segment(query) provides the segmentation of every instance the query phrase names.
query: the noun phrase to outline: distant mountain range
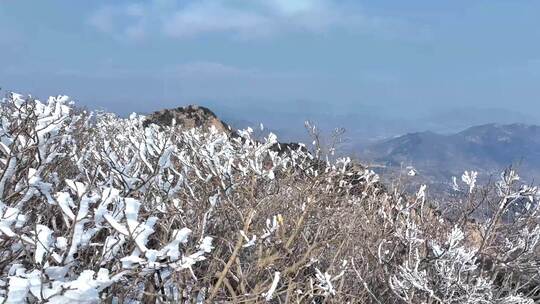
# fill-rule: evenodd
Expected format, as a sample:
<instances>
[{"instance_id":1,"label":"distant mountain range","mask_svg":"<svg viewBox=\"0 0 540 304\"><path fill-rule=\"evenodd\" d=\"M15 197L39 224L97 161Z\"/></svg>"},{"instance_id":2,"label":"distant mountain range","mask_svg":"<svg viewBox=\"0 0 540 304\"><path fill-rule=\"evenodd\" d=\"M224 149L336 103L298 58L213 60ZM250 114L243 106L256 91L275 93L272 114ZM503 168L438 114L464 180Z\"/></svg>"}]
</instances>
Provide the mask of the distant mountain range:
<instances>
[{"instance_id":1,"label":"distant mountain range","mask_svg":"<svg viewBox=\"0 0 540 304\"><path fill-rule=\"evenodd\" d=\"M359 156L365 160L377 165L382 170L395 171L410 167L414 168L421 178L433 182L449 182L452 176L459 176L466 170L476 170L485 178L494 174L498 174L507 167L511 165L515 166L521 175L526 177L528 181L537 180L540 175L540 126L521 124L486 124L469 128L459 133L445 135L432 132L424 132L412 133L375 143L364 149Z\"/></svg>"},{"instance_id":2,"label":"distant mountain range","mask_svg":"<svg viewBox=\"0 0 540 304\"><path fill-rule=\"evenodd\" d=\"M344 138L347 142L341 148L345 152L353 154L378 141L407 133L417 132L427 130L442 134L456 133L471 126L482 125L490 123L509 124L516 122L528 124L539 124L540 116L534 113L523 113L510 109L490 108L469 106L465 107L450 106L446 107L439 106L432 109L427 108L416 111L403 106L379 106L350 103L348 109L331 104L317 103L305 101L299 101L287 103L263 102L253 101L251 104L239 105L234 103L214 102L206 102L202 104L214 111L220 118L235 128L240 129L248 127L257 128L261 122L285 141L294 141L311 142L304 126L304 121L309 120L322 132L324 136L328 136L336 128L344 128L346 132Z\"/></svg>"}]
</instances>

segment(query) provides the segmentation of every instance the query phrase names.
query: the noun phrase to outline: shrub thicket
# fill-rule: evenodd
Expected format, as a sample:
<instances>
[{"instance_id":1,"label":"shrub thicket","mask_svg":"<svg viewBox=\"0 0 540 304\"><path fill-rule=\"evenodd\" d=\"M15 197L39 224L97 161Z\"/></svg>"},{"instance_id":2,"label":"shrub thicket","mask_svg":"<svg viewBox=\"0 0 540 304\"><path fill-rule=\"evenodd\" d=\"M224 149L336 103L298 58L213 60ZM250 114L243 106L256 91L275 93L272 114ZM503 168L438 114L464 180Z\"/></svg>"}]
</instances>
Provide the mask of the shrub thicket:
<instances>
[{"instance_id":1,"label":"shrub thicket","mask_svg":"<svg viewBox=\"0 0 540 304\"><path fill-rule=\"evenodd\" d=\"M50 98L46 103L10 93L0 104L0 301L11 303L133 303L175 302L180 303L430 303L533 303L540 295L539 261L540 217L536 188L517 185L517 175L509 169L491 192L475 188L472 174L463 176L468 199L462 202L456 220L448 221L426 201L426 190L423 186L415 196L407 197L394 190L381 187L376 174L352 165L349 159L327 160L304 149L275 152L276 137L271 134L263 140L253 140L250 130L240 131L240 137L232 138L215 130L185 129L180 126L162 127L145 124L144 117L136 115L123 119L108 113L88 113L74 108L65 97ZM476 224L469 217L480 206L486 208L487 220Z\"/></svg>"}]
</instances>

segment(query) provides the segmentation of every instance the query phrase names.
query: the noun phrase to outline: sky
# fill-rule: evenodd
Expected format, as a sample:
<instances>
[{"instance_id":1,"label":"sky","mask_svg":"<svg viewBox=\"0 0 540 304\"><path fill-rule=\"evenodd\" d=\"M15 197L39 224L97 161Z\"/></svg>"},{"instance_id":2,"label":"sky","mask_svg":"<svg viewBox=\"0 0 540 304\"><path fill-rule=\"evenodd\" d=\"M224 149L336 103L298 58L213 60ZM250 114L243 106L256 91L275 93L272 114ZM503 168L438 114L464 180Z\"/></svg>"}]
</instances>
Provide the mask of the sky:
<instances>
[{"instance_id":1,"label":"sky","mask_svg":"<svg viewBox=\"0 0 540 304\"><path fill-rule=\"evenodd\" d=\"M123 115L133 112L146 112L193 103L213 106L228 114L237 111L250 115L256 112L259 116L287 114L294 119L296 113L306 112L354 119L354 113L384 113L386 119L419 119L431 113L455 113L454 109L491 109L485 113L510 111L540 122L540 1L403 0L210 0L86 1L52 0L46 1L0 0L0 88L43 97L65 93L89 108L113 111Z\"/></svg>"}]
</instances>

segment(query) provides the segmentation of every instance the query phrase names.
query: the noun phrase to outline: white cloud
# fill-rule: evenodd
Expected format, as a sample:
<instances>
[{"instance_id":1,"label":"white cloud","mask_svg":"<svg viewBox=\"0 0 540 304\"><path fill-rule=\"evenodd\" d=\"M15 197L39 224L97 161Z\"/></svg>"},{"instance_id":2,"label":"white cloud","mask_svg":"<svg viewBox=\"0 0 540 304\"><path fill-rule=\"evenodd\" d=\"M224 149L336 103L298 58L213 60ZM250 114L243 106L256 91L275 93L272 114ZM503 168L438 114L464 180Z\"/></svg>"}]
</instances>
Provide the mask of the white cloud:
<instances>
[{"instance_id":1,"label":"white cloud","mask_svg":"<svg viewBox=\"0 0 540 304\"><path fill-rule=\"evenodd\" d=\"M263 37L292 31L311 32L318 32L330 30L337 28L344 28L368 32L379 31L385 27L385 20L363 14L358 5L346 4L340 4L333 0L192 0L180 3L170 0L153 0L143 4L132 4L101 7L89 16L89 23L99 31L113 35L119 38L140 39L149 34L155 34L178 38L187 38L202 35L220 33L245 38Z\"/></svg>"},{"instance_id":2,"label":"white cloud","mask_svg":"<svg viewBox=\"0 0 540 304\"><path fill-rule=\"evenodd\" d=\"M137 40L142 40L150 29L148 26L150 16L147 10L148 7L140 4L130 4L125 6L104 6L92 13L88 19L88 24L90 25L99 31L113 36L118 39Z\"/></svg>"},{"instance_id":3,"label":"white cloud","mask_svg":"<svg viewBox=\"0 0 540 304\"><path fill-rule=\"evenodd\" d=\"M179 77L189 77L198 76L202 78L213 77L223 77L246 76L251 76L259 74L258 70L250 69L245 69L220 63L212 62L201 61L197 62L190 62L178 65L171 69L166 71L168 74Z\"/></svg>"},{"instance_id":4,"label":"white cloud","mask_svg":"<svg viewBox=\"0 0 540 304\"><path fill-rule=\"evenodd\" d=\"M265 16L249 10L229 7L218 1L201 1L188 6L173 13L163 24L164 33L173 37L185 37L208 33L217 33L224 32L245 35L267 28L271 24L272 20Z\"/></svg>"},{"instance_id":5,"label":"white cloud","mask_svg":"<svg viewBox=\"0 0 540 304\"><path fill-rule=\"evenodd\" d=\"M264 2L282 13L287 14L294 14L306 12L325 5L321 1L305 0L289 1L291 0L276 0L272 1Z\"/></svg>"},{"instance_id":6,"label":"white cloud","mask_svg":"<svg viewBox=\"0 0 540 304\"><path fill-rule=\"evenodd\" d=\"M88 20L88 23L94 27L98 30L103 32L112 33L114 29L114 17L115 13L112 7L102 7L91 15Z\"/></svg>"},{"instance_id":7,"label":"white cloud","mask_svg":"<svg viewBox=\"0 0 540 304\"><path fill-rule=\"evenodd\" d=\"M301 79L311 79L319 77L318 75L294 72L284 72L263 70L255 68L248 68L230 65L216 62L204 61L197 61L193 62L188 62L171 67L167 67L161 71L162 74L173 79L198 79L202 80L213 79L220 79L224 80L229 79L241 79L247 81L266 81L274 79L280 79L285 81L289 81Z\"/></svg>"}]
</instances>

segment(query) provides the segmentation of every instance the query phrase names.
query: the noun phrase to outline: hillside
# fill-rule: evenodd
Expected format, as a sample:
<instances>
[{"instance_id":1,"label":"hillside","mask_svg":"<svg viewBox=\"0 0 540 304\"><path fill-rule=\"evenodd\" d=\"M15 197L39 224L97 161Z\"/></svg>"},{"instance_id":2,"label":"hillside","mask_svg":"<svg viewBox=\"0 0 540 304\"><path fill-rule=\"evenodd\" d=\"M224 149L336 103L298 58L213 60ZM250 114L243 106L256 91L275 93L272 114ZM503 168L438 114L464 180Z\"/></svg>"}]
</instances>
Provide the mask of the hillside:
<instances>
[{"instance_id":1,"label":"hillside","mask_svg":"<svg viewBox=\"0 0 540 304\"><path fill-rule=\"evenodd\" d=\"M9 94L0 103L0 303L7 303L359 303L495 303L532 304L540 298L538 267L540 263L540 207L537 188L516 185L516 172L506 172L498 185L498 189L483 196L490 204L477 204L479 192L474 175L463 179L462 194L470 199L456 210L459 221L451 221L431 205L425 185L412 196L401 195L400 189L381 187L378 174L354 165L348 157L331 160L314 147L311 151L301 145L287 145L286 154L274 147L281 145L273 133L255 139L251 129L231 131L208 109L191 106L159 111L148 116L135 114L123 119L112 113L93 113L78 108L65 96L50 97L46 102L16 94ZM468 217L479 205L489 219L478 224Z\"/></svg>"},{"instance_id":2,"label":"hillside","mask_svg":"<svg viewBox=\"0 0 540 304\"><path fill-rule=\"evenodd\" d=\"M498 124L487 124L470 128L458 133L446 135L428 132L413 133L376 143L370 146L363 152L363 156L372 161L387 166L389 170L410 166L415 167L419 174L424 176L429 180L440 182L449 182L452 176L459 176L466 170L478 171L484 178L494 174L496 175L507 167L513 165L525 176L530 180L540 178L540 126L517 124L502 125Z\"/></svg>"}]
</instances>

